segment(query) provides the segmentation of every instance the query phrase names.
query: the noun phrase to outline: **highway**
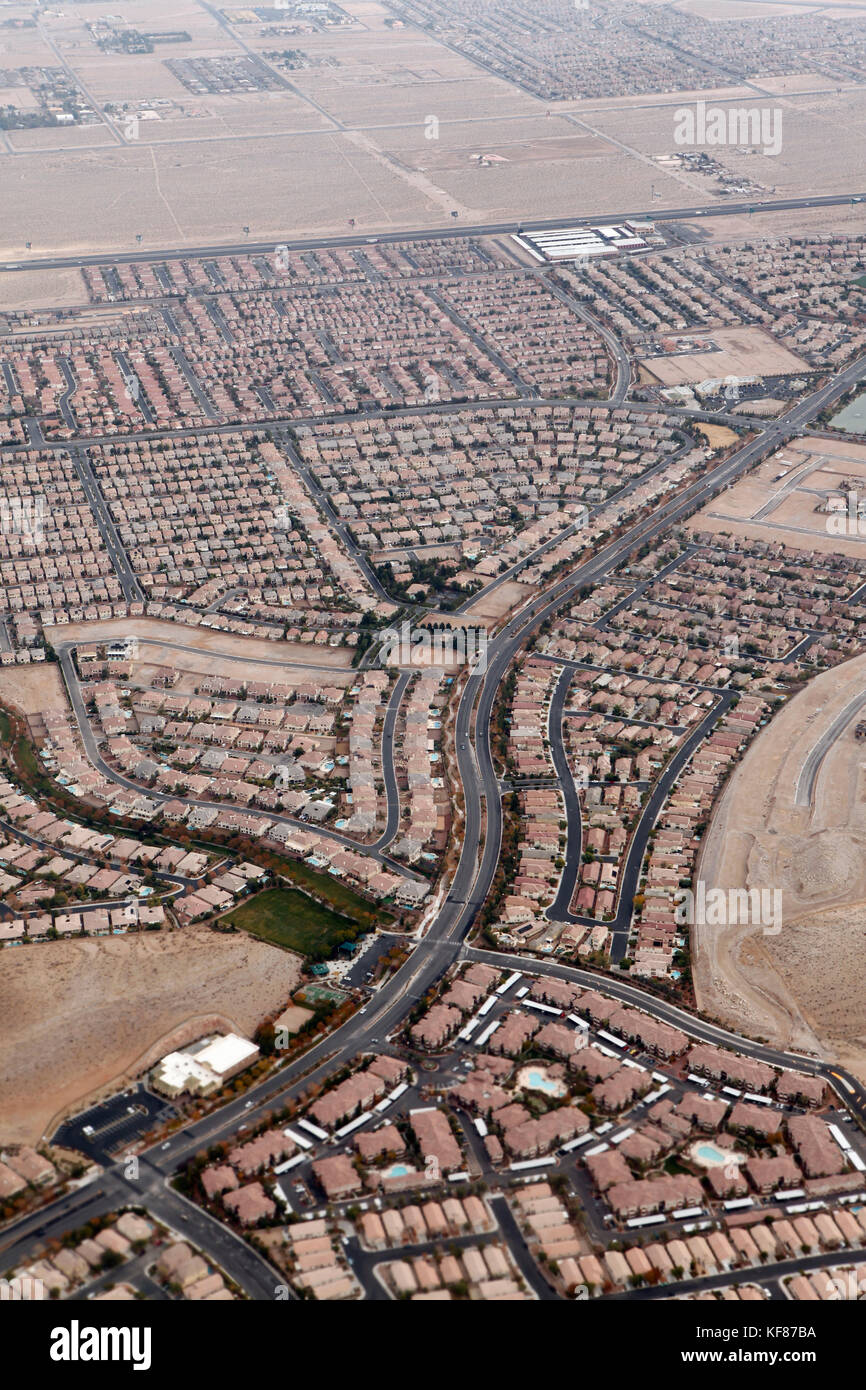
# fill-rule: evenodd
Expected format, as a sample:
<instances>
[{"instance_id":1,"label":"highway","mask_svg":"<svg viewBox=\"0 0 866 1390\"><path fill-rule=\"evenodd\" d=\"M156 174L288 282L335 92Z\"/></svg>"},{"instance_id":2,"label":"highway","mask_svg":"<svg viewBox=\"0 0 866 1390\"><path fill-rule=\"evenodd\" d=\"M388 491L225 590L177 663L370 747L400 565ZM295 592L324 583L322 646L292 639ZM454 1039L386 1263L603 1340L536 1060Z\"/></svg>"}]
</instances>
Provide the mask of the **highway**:
<instances>
[{"instance_id":1,"label":"highway","mask_svg":"<svg viewBox=\"0 0 866 1390\"><path fill-rule=\"evenodd\" d=\"M586 510L586 515L581 517L561 531L557 532L527 555L519 559L507 569L472 594L454 611L459 614L470 615L472 608L502 584L516 577L524 570L531 567L550 550L585 527L587 523L601 516L607 508L615 507L657 475L664 472L692 447L692 442L687 438L681 449L663 458L656 464L613 493L602 502L595 504ZM612 404L612 399L595 404ZM533 404L551 404L550 401L541 402L537 401ZM675 563L679 563L683 556L679 556ZM568 404L563 400L557 404Z\"/></svg>"},{"instance_id":2,"label":"highway","mask_svg":"<svg viewBox=\"0 0 866 1390\"><path fill-rule=\"evenodd\" d=\"M119 265L141 262L176 260L188 257L265 255L274 252L278 245L297 251L359 247L372 243L384 244L423 239L439 241L472 236L509 235L554 230L564 226L607 225L633 219L660 222L676 222L692 218L775 213L810 208L831 208L866 200L866 193L859 191L808 198L764 199L663 209L641 206L613 211L567 214L552 218L491 223L438 225L421 229L409 228L364 234L359 232L323 238L314 233L301 238L200 245L144 249L66 256L27 256L22 260L0 261L0 271L15 271L35 268L40 270L88 266Z\"/></svg>"}]
</instances>

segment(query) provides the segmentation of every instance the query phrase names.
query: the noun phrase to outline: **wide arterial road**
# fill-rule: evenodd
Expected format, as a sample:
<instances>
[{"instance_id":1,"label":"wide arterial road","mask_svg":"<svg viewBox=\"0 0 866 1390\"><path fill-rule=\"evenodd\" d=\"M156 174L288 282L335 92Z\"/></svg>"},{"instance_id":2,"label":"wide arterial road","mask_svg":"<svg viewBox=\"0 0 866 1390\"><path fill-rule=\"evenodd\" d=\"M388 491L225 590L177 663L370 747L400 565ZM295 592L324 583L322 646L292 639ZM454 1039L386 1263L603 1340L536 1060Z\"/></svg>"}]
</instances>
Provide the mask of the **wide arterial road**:
<instances>
[{"instance_id":1,"label":"wide arterial road","mask_svg":"<svg viewBox=\"0 0 866 1390\"><path fill-rule=\"evenodd\" d=\"M111 1203L147 1203L175 1229L190 1220L190 1206L162 1182L199 1150L232 1135L242 1118L251 1123L366 1050L375 1050L403 1021L416 1002L456 960L495 876L502 831L501 796L490 744L490 727L496 695L509 666L541 625L587 586L611 574L638 547L654 540L710 499L775 447L794 434L866 375L865 356L807 397L720 464L629 527L515 615L488 645L486 669L467 676L458 705L455 729L456 753L464 800L461 855L450 888L412 955L367 1007L301 1057L211 1115L178 1131L166 1148L152 1149L141 1157L147 1183L126 1182L120 1165L110 1173ZM620 979L586 974L555 962L532 961L532 972L578 979L633 1004L695 1036L709 1038L767 1062L822 1075L862 1123L866 1123L866 1087L839 1066L774 1049L701 1020ZM264 1297L261 1263L253 1270L248 1255L228 1245L226 1228L198 1209L192 1234L197 1243L256 1297ZM0 1248L15 1253L15 1263L22 1263L43 1240L71 1225L66 1197L10 1228ZM494 959L506 969L513 959L497 954ZM529 965L521 956L513 963Z\"/></svg>"},{"instance_id":2,"label":"wide arterial road","mask_svg":"<svg viewBox=\"0 0 866 1390\"><path fill-rule=\"evenodd\" d=\"M152 262L214 256L260 255L271 253L280 245L292 250L363 247L367 243L395 243L421 239L446 240L459 237L541 232L566 226L609 225L634 219L658 222L675 222L699 216L711 217L792 211L805 208L828 208L866 201L866 193L857 191L804 198L773 199L665 209L640 207L612 212L563 214L555 218L486 224L462 224L458 221L423 229L411 228L368 235L357 233L322 238L313 233L306 237L277 242L253 242L249 240L233 244L188 245L179 247L47 257L32 257L0 263L0 271L15 271L34 268L47 269Z\"/></svg>"}]
</instances>

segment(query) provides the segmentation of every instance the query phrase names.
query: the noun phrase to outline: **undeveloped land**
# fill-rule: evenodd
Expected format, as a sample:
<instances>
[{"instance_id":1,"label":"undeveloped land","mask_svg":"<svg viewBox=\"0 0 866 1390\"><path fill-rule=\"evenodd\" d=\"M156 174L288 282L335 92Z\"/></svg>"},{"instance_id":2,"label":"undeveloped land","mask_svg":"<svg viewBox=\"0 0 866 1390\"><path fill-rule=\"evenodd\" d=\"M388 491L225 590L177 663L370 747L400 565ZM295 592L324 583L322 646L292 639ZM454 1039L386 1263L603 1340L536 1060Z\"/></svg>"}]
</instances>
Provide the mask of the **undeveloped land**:
<instances>
[{"instance_id":1,"label":"undeveloped land","mask_svg":"<svg viewBox=\"0 0 866 1390\"><path fill-rule=\"evenodd\" d=\"M489 593L480 597L465 609L462 617L494 627L511 610L529 599L536 591L535 587L515 581L506 581Z\"/></svg>"},{"instance_id":2,"label":"undeveloped land","mask_svg":"<svg viewBox=\"0 0 866 1390\"><path fill-rule=\"evenodd\" d=\"M777 542L801 550L843 554L863 558L866 553L866 537L849 528L842 535L828 529L828 514L821 510L822 498L838 497L850 480L861 495L866 483L866 447L846 440L806 438L792 441L720 495L686 523L690 530Z\"/></svg>"},{"instance_id":3,"label":"undeveloped land","mask_svg":"<svg viewBox=\"0 0 866 1390\"><path fill-rule=\"evenodd\" d=\"M80 270L73 268L52 270L35 269L0 273L0 308L19 308L25 304L31 309L85 305L88 299L86 287Z\"/></svg>"},{"instance_id":4,"label":"undeveloped land","mask_svg":"<svg viewBox=\"0 0 866 1390\"><path fill-rule=\"evenodd\" d=\"M0 1016L4 1020L0 1053L0 1143L35 1141L87 1098L121 1086L165 1052L211 1030L215 1018L249 1036L261 1020L284 1005L299 981L300 958L242 934L224 934L188 927L181 931L59 941L3 950L0 974Z\"/></svg>"},{"instance_id":5,"label":"undeveloped land","mask_svg":"<svg viewBox=\"0 0 866 1390\"><path fill-rule=\"evenodd\" d=\"M712 448L723 448L735 442L738 437L734 431L726 427L712 424L697 424L696 429L707 441Z\"/></svg>"},{"instance_id":6,"label":"undeveloped land","mask_svg":"<svg viewBox=\"0 0 866 1390\"><path fill-rule=\"evenodd\" d=\"M689 334L697 341L712 341L717 350L676 355L670 357L641 359L641 365L649 374L666 387L727 377L772 376L798 373L809 370L808 365L761 328L749 326L735 329L715 329L703 334Z\"/></svg>"},{"instance_id":7,"label":"undeveloped land","mask_svg":"<svg viewBox=\"0 0 866 1390\"><path fill-rule=\"evenodd\" d=\"M0 668L0 701L13 705L26 715L37 714L49 709L67 708L68 702L58 666L53 663L41 663L28 667Z\"/></svg>"},{"instance_id":8,"label":"undeveloped land","mask_svg":"<svg viewBox=\"0 0 866 1390\"><path fill-rule=\"evenodd\" d=\"M338 670L350 668L353 652L348 648L335 648L304 643L276 642L152 619L127 619L77 623L45 629L46 638L54 644L96 642L135 637L149 643L144 652L152 661L222 675L249 674L254 680L283 679L274 675L274 668L292 667L299 671L326 668ZM309 677L301 674L297 679L304 680ZM251 667L261 668L253 673Z\"/></svg>"},{"instance_id":9,"label":"undeveloped land","mask_svg":"<svg viewBox=\"0 0 866 1390\"><path fill-rule=\"evenodd\" d=\"M817 677L784 708L759 737L732 776L706 838L697 875L708 887L781 889L783 924L779 934L766 934L759 925L698 926L694 928L695 988L700 1010L779 1045L813 1051L866 1077L866 779L863 745L855 741L856 703L866 687L866 657L859 657ZM816 776L810 804L797 805L798 783L804 800L808 782L800 779L807 757L848 706L852 716L827 751Z\"/></svg>"}]
</instances>

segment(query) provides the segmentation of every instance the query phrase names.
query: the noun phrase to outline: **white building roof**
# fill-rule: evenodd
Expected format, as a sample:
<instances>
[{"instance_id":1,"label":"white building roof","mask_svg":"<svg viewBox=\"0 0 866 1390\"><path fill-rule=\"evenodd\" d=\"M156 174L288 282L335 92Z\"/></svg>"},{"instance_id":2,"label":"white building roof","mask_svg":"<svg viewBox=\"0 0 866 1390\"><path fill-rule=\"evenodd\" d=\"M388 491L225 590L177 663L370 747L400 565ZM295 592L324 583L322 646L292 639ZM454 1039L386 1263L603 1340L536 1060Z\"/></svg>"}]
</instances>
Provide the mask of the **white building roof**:
<instances>
[{"instance_id":1,"label":"white building roof","mask_svg":"<svg viewBox=\"0 0 866 1390\"><path fill-rule=\"evenodd\" d=\"M174 1052L165 1056L156 1069L156 1076L163 1084L172 1088L187 1089L192 1082L197 1086L211 1086L216 1078L210 1068L201 1064L198 1059L187 1053Z\"/></svg>"},{"instance_id":2,"label":"white building roof","mask_svg":"<svg viewBox=\"0 0 866 1390\"><path fill-rule=\"evenodd\" d=\"M253 1059L259 1053L256 1045L239 1035L229 1034L217 1038L196 1054L196 1061L220 1077L242 1063Z\"/></svg>"}]
</instances>

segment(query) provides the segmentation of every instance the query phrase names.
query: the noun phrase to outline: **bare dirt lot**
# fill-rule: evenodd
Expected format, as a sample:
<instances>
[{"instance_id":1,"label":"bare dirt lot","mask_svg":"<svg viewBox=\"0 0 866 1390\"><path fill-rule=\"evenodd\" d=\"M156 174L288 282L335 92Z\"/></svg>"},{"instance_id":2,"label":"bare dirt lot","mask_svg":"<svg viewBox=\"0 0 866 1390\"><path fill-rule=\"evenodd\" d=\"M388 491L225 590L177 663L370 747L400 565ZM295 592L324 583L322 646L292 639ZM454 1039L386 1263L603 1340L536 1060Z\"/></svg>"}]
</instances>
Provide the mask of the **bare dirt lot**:
<instances>
[{"instance_id":1,"label":"bare dirt lot","mask_svg":"<svg viewBox=\"0 0 866 1390\"><path fill-rule=\"evenodd\" d=\"M10 703L26 714L38 713L51 708L64 709L69 705L58 665L51 663L26 667L0 668L0 700Z\"/></svg>"},{"instance_id":2,"label":"bare dirt lot","mask_svg":"<svg viewBox=\"0 0 866 1390\"><path fill-rule=\"evenodd\" d=\"M806 207L775 212L764 212L759 209L752 216L722 215L714 216L710 219L684 219L681 226L686 229L701 243L732 245L750 245L762 239L774 240L779 237L792 236L840 234L854 236L862 235L863 223L862 206L846 204L835 207Z\"/></svg>"},{"instance_id":3,"label":"bare dirt lot","mask_svg":"<svg viewBox=\"0 0 866 1390\"><path fill-rule=\"evenodd\" d=\"M694 927L696 995L700 1009L745 1031L784 1046L811 1051L844 1064L866 1078L866 965L866 747L854 737L858 702L866 690L866 657L859 657L817 677L782 710L758 738L730 780L706 838L696 875L709 887L781 889L783 929L770 935L757 924ZM818 761L810 798L809 756L845 710L844 725Z\"/></svg>"},{"instance_id":4,"label":"bare dirt lot","mask_svg":"<svg viewBox=\"0 0 866 1390\"><path fill-rule=\"evenodd\" d=\"M0 308L16 308L24 304L31 309L87 304L87 291L80 271L72 268L53 270L23 270L19 272L0 273Z\"/></svg>"},{"instance_id":5,"label":"bare dirt lot","mask_svg":"<svg viewBox=\"0 0 866 1390\"><path fill-rule=\"evenodd\" d=\"M245 1036L251 1034L261 1019L285 1004L300 977L297 957L242 934L232 935L187 927L181 931L51 942L3 950L0 974L0 1015L4 1019L0 1056L0 1142L36 1142L64 1113L98 1092L124 1083L161 1054L154 1045L165 1038L165 1051L208 1030L208 1021L216 1014ZM188 1023L180 1036L166 1037Z\"/></svg>"},{"instance_id":6,"label":"bare dirt lot","mask_svg":"<svg viewBox=\"0 0 866 1390\"><path fill-rule=\"evenodd\" d=\"M501 619L516 606L530 598L535 591L534 587L515 581L506 581L488 594L467 607L464 614L465 618L486 623L490 626L496 626Z\"/></svg>"},{"instance_id":7,"label":"bare dirt lot","mask_svg":"<svg viewBox=\"0 0 866 1390\"><path fill-rule=\"evenodd\" d=\"M667 387L733 375L739 377L794 374L809 370L805 362L775 340L763 329L751 326L734 329L715 329L689 336L697 340L710 340L719 350L684 354L667 357L641 359L641 366L660 383Z\"/></svg>"},{"instance_id":8,"label":"bare dirt lot","mask_svg":"<svg viewBox=\"0 0 866 1390\"><path fill-rule=\"evenodd\" d=\"M484 158L495 162L520 163L600 157L608 152L605 142L593 136L579 135L548 139L503 141L501 131L491 144L479 142L478 133L470 132L475 136L465 146L449 148L440 142L432 148L419 145L417 150L407 151L403 158L411 159L414 166L431 170L464 168Z\"/></svg>"},{"instance_id":9,"label":"bare dirt lot","mask_svg":"<svg viewBox=\"0 0 866 1390\"><path fill-rule=\"evenodd\" d=\"M239 665L244 669L254 665L261 668L253 678L258 680L275 679L274 667L292 667L308 671L325 668L338 671L350 668L352 653L350 648L334 648L303 643L275 642L216 631L212 629L176 624L154 619L130 619L126 618L73 624L45 629L46 637L51 643L104 641L108 639L136 636L149 645L141 652L155 662L173 664L189 670L198 670L211 674L238 674Z\"/></svg>"},{"instance_id":10,"label":"bare dirt lot","mask_svg":"<svg viewBox=\"0 0 866 1390\"><path fill-rule=\"evenodd\" d=\"M519 218L609 214L617 209L677 207L720 200L715 179L658 163L675 147L675 110L693 100L754 102L754 88L741 83L715 89L548 102L502 79L448 47L448 40L410 25L395 29L387 5L345 0L342 7L358 22L297 37L310 63L288 72L278 58L265 60L284 85L275 90L194 93L165 65L171 58L264 55L285 47L279 27L257 21L223 24L220 9L158 0L145 6L123 0L121 11L132 26L185 29L192 41L139 54L100 52L80 7L40 10L39 29L3 30L4 67L56 66L61 57L92 103L91 124L7 131L0 152L5 174L0 254L11 259L56 254L145 247L235 243L244 225L256 240L345 233L350 216L358 232L451 225L451 214L478 222ZM860 157L866 97L861 83L807 72L760 80L784 114L786 139L777 158L728 148L723 161L730 172L777 196L839 191ZM746 239L798 230L860 229L857 209L809 210L692 223L696 236ZM796 5L768 6L737 0L681 0L709 18L798 12ZM126 104L147 113L135 138L127 138L105 106ZM13 87L13 101L32 109L35 96L25 87ZM470 157L477 150L495 156L483 165ZM439 121L436 137L428 134L431 114ZM22 290L21 306L34 303Z\"/></svg>"},{"instance_id":11,"label":"bare dirt lot","mask_svg":"<svg viewBox=\"0 0 866 1390\"><path fill-rule=\"evenodd\" d=\"M852 483L858 495L866 489L866 447L844 440L807 438L793 440L685 523L691 531L777 541L797 549L862 557L866 554L866 535L858 535L856 522L841 529L838 524L828 530L828 514L820 508L827 497L844 493L846 483Z\"/></svg>"}]
</instances>

